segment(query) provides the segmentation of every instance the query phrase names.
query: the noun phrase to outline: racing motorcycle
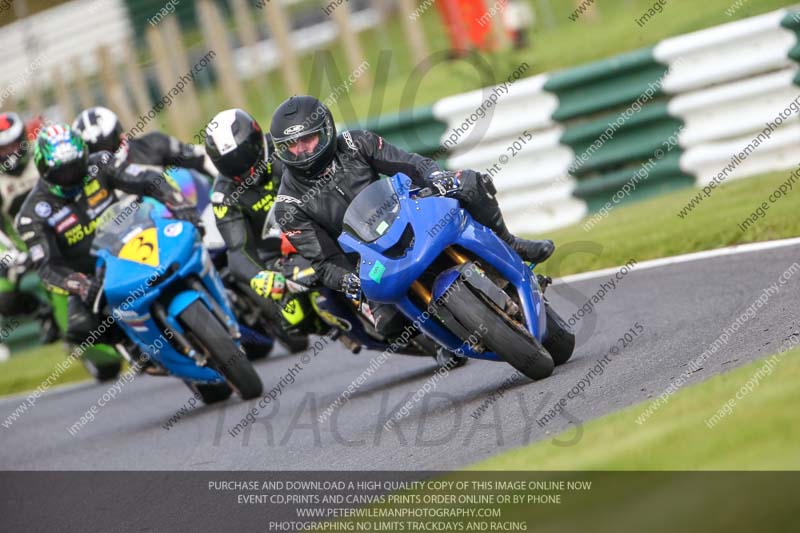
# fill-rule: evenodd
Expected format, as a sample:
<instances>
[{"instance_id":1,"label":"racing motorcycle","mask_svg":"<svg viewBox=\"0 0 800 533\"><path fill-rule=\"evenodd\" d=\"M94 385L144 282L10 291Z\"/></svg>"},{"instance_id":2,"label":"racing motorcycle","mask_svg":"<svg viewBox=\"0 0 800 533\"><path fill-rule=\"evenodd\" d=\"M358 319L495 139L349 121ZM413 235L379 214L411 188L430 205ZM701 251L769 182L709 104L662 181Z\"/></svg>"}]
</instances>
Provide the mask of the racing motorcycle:
<instances>
[{"instance_id":1,"label":"racing motorcycle","mask_svg":"<svg viewBox=\"0 0 800 533\"><path fill-rule=\"evenodd\" d=\"M196 206L203 225L203 244L208 250L221 277L242 333L242 344L250 360L266 358L272 350L275 337L286 345L288 341L287 335L274 325L276 320L268 320L254 313L252 308L245 299L248 292L235 285L227 269L226 248L224 240L217 229L212 206L210 201L211 185L208 179L194 170L174 167L167 170L166 174L173 186L180 190L184 197ZM153 204L157 214L170 217L168 209L152 198L146 197L145 201ZM298 349L304 350L307 345L307 343Z\"/></svg>"},{"instance_id":2,"label":"racing motorcycle","mask_svg":"<svg viewBox=\"0 0 800 533\"><path fill-rule=\"evenodd\" d=\"M490 229L477 223L455 199L439 196L430 188L412 188L411 179L402 173L389 178L378 180L360 192L347 209L338 242L346 253L359 255L358 266L363 295L370 301L392 304L442 349L471 358L506 362L529 378L536 380L548 377L556 366L564 363L573 355L575 335L544 298L543 292L550 280L533 274L533 265L528 265Z\"/></svg>"},{"instance_id":3,"label":"racing motorcycle","mask_svg":"<svg viewBox=\"0 0 800 533\"><path fill-rule=\"evenodd\" d=\"M198 231L191 223L158 216L155 205L130 198L112 205L100 216L91 252L97 259L97 275L104 283L94 303L94 311L114 316L117 324L130 342L117 344L117 349L129 360L147 365L156 373L177 376L207 404L227 399L234 389L242 399L251 399L262 394L263 384L245 354L240 342L241 334L224 289L206 248L202 245Z\"/></svg>"},{"instance_id":4,"label":"racing motorcycle","mask_svg":"<svg viewBox=\"0 0 800 533\"><path fill-rule=\"evenodd\" d=\"M333 340L337 340L352 353L357 354L364 348L380 351L390 350L394 353L417 356L433 356L439 365L453 368L464 364L466 359L455 356L409 326L395 339L387 339L377 331L374 316L367 301L350 301L341 293L322 286L316 272L297 252L285 236L280 233L282 260L276 267L287 279L287 293L282 302L284 319L290 324L287 330L303 336L314 335L324 335Z\"/></svg>"}]
</instances>

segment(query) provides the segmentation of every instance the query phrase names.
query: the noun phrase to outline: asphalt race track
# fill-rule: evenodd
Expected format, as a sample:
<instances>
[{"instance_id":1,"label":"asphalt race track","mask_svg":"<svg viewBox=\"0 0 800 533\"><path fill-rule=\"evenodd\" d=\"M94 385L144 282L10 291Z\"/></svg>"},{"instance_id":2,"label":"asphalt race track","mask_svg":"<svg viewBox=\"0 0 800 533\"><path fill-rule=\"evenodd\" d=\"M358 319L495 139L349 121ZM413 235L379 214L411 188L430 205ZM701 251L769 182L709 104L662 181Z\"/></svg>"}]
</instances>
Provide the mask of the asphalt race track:
<instances>
[{"instance_id":1,"label":"asphalt race track","mask_svg":"<svg viewBox=\"0 0 800 533\"><path fill-rule=\"evenodd\" d=\"M515 371L507 364L475 361L439 380L434 391L424 396L394 428L385 431L383 423L424 385L437 367L428 358L393 356L373 374L333 416L320 423L317 416L359 376L376 352L353 355L332 341L300 368L293 384L285 384L277 400L258 410L258 400L245 403L233 398L220 406L197 406L168 430L162 426L190 399L190 392L179 380L141 376L123 386L120 393L73 436L68 430L112 385L91 383L51 390L9 428L1 427L0 470L74 469L101 470L179 469L248 470L449 469L463 467L507 449L552 437L564 429L570 429L559 445L568 445L584 431L575 425L661 394L703 351L800 257L800 244L629 272L577 326L578 347L572 360L543 382L517 381L479 416L473 414ZM694 383L777 351L784 340L800 333L798 278L790 280L710 358L689 379ZM613 275L550 287L548 295L555 308L567 319ZM300 358L278 352L256 365L268 393ZM608 354L604 373L593 378L580 396L566 400L565 412L542 426L535 421L572 389ZM19 397L0 400L0 419L4 420L22 401ZM234 437L228 432L255 406L254 422ZM619 339L632 328L644 331L623 348Z\"/></svg>"}]
</instances>

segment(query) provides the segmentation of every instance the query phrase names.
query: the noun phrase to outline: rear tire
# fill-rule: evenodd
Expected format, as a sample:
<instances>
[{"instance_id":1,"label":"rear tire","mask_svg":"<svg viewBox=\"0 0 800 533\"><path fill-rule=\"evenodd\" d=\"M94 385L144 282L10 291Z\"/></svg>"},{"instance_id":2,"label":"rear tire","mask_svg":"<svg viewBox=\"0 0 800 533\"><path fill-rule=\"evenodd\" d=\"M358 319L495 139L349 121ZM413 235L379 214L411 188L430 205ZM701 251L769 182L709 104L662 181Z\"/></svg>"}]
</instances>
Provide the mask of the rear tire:
<instances>
[{"instance_id":1,"label":"rear tire","mask_svg":"<svg viewBox=\"0 0 800 533\"><path fill-rule=\"evenodd\" d=\"M575 335L565 321L553 310L549 304L546 304L546 317L547 321L546 330L546 334L542 344L548 351L551 355L556 366L566 363L571 357L574 351L575 343Z\"/></svg>"},{"instance_id":2,"label":"rear tire","mask_svg":"<svg viewBox=\"0 0 800 533\"><path fill-rule=\"evenodd\" d=\"M227 400L231 395L233 391L228 385L223 383L217 384L206 384L196 383L188 381L184 381L188 388L196 395L200 397L204 404L209 405Z\"/></svg>"},{"instance_id":3,"label":"rear tire","mask_svg":"<svg viewBox=\"0 0 800 533\"><path fill-rule=\"evenodd\" d=\"M547 351L530 333L521 331L501 317L499 312L475 294L465 284L458 290L454 290L447 298L445 306L462 326L470 332L482 331L487 328L488 333L481 338L481 342L489 349L528 378L535 380L544 379L552 374L555 362Z\"/></svg>"},{"instance_id":4,"label":"rear tire","mask_svg":"<svg viewBox=\"0 0 800 533\"><path fill-rule=\"evenodd\" d=\"M196 347L207 352L212 367L221 373L242 399L247 400L260 396L263 391L263 386L260 378L247 358L246 354L231 337L229 332L200 300L194 300L180 315L180 319L188 331L186 333L198 341Z\"/></svg>"}]
</instances>

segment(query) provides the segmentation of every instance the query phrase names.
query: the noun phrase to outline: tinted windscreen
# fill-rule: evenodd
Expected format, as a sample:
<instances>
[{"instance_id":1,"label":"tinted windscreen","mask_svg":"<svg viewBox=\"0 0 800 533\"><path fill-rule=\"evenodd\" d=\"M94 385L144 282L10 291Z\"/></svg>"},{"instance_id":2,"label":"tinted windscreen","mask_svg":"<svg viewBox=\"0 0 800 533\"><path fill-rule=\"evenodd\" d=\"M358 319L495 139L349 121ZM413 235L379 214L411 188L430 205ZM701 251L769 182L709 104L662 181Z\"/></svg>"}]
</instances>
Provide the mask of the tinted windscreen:
<instances>
[{"instance_id":1,"label":"tinted windscreen","mask_svg":"<svg viewBox=\"0 0 800 533\"><path fill-rule=\"evenodd\" d=\"M98 250L106 249L115 256L124 244L123 239L127 234L135 229L143 229L154 226L150 214L153 208L152 204L135 200L117 202L107 209L98 220L98 224L92 246L92 253L96 254Z\"/></svg>"},{"instance_id":2,"label":"tinted windscreen","mask_svg":"<svg viewBox=\"0 0 800 533\"><path fill-rule=\"evenodd\" d=\"M391 180L382 179L371 184L359 193L347 209L343 222L344 231L365 242L373 242L386 233L398 216L399 210L399 199L393 188Z\"/></svg>"}]
</instances>

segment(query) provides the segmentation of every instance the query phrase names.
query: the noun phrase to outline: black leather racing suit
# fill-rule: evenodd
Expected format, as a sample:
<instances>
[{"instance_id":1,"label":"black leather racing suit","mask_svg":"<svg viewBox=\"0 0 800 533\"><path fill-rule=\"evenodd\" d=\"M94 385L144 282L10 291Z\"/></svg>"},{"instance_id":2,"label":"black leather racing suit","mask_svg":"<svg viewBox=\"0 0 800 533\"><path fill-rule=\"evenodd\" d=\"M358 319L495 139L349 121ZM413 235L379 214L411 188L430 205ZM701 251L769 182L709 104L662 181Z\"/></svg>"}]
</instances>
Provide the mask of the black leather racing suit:
<instances>
[{"instance_id":1,"label":"black leather racing suit","mask_svg":"<svg viewBox=\"0 0 800 533\"><path fill-rule=\"evenodd\" d=\"M221 175L215 180L211 197L217 228L226 244L228 268L240 290L244 290L271 320L286 327L293 325L284 320L295 315L283 315L280 310L290 304L294 297L287 294L280 304L271 299L258 295L251 285L251 280L263 270L278 271L289 277L294 270L301 271L309 266L308 260L297 254L287 257L282 256L280 229L269 215L275 203L284 167L281 161L273 157L266 163L266 174L256 180L234 180ZM274 154L274 149L270 147L268 154ZM272 143L267 134L267 144Z\"/></svg>"},{"instance_id":2,"label":"black leather racing suit","mask_svg":"<svg viewBox=\"0 0 800 533\"><path fill-rule=\"evenodd\" d=\"M206 164L205 152L198 146L183 143L177 139L161 132L151 132L125 142L117 152L117 156L130 163L165 167L172 166L193 169L208 175L216 174L210 163Z\"/></svg>"},{"instance_id":3,"label":"black leather racing suit","mask_svg":"<svg viewBox=\"0 0 800 533\"><path fill-rule=\"evenodd\" d=\"M239 181L223 176L218 176L214 183L211 200L213 204L217 228L225 241L227 248L228 267L234 277L248 284L255 275L266 268L265 264L280 255L280 239L270 235L267 220L276 198L284 166L278 159L267 163L266 175L260 178L257 183L249 183L247 179Z\"/></svg>"},{"instance_id":4,"label":"black leather racing suit","mask_svg":"<svg viewBox=\"0 0 800 533\"><path fill-rule=\"evenodd\" d=\"M108 152L99 152L89 155L89 171L79 194L69 198L54 190L43 179L38 182L26 199L16 219L16 225L20 236L27 246L31 260L44 284L56 292L67 293L66 278L77 271L93 277L95 273L95 258L89 255L98 219L117 199L116 190L132 194L150 196L164 203L175 205L185 203L182 195L170 186L166 179L137 165L121 162ZM70 295L68 303L68 316L67 341L80 342L91 332L98 319L76 295Z\"/></svg>"},{"instance_id":5,"label":"black leather racing suit","mask_svg":"<svg viewBox=\"0 0 800 533\"><path fill-rule=\"evenodd\" d=\"M356 271L337 243L346 209L360 191L383 175L392 175L401 172L409 176L417 187L425 187L425 177L440 168L432 159L406 152L390 144L376 134L368 131L351 131L340 134L337 140L338 149L330 165L316 178L311 180L295 173L288 167L284 171L275 210L275 216L278 223L298 252L311 261L323 284L339 291L345 274ZM406 322L402 316L393 306L370 303L376 329L381 335L390 338L400 333Z\"/></svg>"},{"instance_id":6,"label":"black leather racing suit","mask_svg":"<svg viewBox=\"0 0 800 533\"><path fill-rule=\"evenodd\" d=\"M308 258L319 275L323 284L332 289L339 290L345 273L356 272L337 243L337 239L341 232L344 215L351 202L360 191L379 178L381 174L390 176L400 172L407 174L418 187L425 187L425 177L440 168L433 160L416 154L408 153L393 146L374 133L367 131L351 131L340 134L337 140L338 149L331 164L315 180L304 178L286 167L277 200L275 215L278 223L299 253Z\"/></svg>"}]
</instances>

